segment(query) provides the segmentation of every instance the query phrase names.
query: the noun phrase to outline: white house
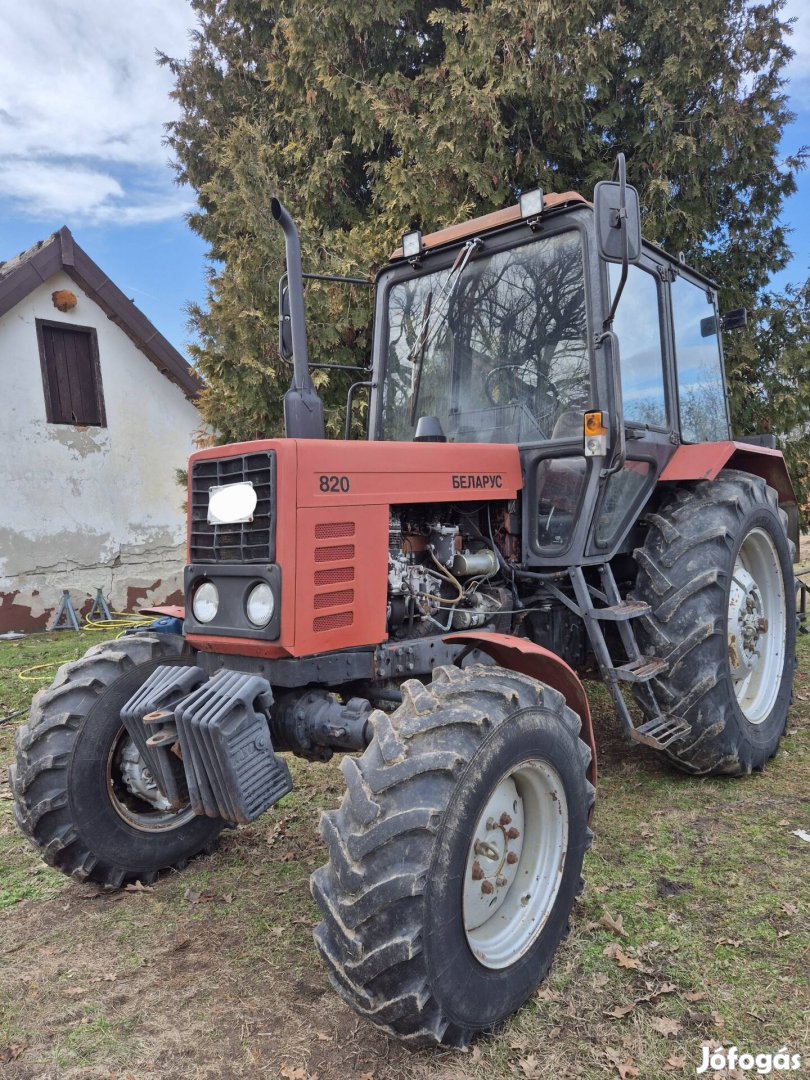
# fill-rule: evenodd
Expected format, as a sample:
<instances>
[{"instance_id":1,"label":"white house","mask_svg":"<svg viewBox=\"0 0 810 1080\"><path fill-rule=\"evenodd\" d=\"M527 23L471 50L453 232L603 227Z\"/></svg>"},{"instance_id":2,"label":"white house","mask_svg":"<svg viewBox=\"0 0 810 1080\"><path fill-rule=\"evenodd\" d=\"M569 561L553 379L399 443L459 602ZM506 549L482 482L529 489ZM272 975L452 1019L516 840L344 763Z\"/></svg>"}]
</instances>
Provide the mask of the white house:
<instances>
[{"instance_id":1,"label":"white house","mask_svg":"<svg viewBox=\"0 0 810 1080\"><path fill-rule=\"evenodd\" d=\"M77 244L66 227L0 267L0 493L0 631L43 629L67 588L76 609L87 608L99 587L118 611L180 600L185 538L184 492L177 483L176 470L185 467L201 419L193 402L201 384L185 360Z\"/></svg>"}]
</instances>

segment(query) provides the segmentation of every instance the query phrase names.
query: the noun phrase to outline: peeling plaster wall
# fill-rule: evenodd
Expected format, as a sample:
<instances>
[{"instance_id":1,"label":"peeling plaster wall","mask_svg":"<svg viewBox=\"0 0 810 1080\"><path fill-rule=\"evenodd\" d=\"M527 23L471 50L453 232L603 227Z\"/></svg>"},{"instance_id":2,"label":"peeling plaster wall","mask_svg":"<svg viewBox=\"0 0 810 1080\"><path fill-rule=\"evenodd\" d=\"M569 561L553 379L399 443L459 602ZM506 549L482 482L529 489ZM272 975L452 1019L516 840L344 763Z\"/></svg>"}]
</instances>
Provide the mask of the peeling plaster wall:
<instances>
[{"instance_id":1,"label":"peeling plaster wall","mask_svg":"<svg viewBox=\"0 0 810 1080\"><path fill-rule=\"evenodd\" d=\"M118 611L177 598L182 585L185 534L184 493L176 482L175 469L185 467L193 446L191 436L201 423L197 409L67 275L59 272L0 319L0 385L4 391L0 415L0 493L0 631L43 628L66 588L76 609L86 608L100 586ZM47 423L35 323L36 318L96 327L108 427L80 427ZM66 314L55 310L51 298L53 290L70 289L78 296L78 305Z\"/></svg>"}]
</instances>

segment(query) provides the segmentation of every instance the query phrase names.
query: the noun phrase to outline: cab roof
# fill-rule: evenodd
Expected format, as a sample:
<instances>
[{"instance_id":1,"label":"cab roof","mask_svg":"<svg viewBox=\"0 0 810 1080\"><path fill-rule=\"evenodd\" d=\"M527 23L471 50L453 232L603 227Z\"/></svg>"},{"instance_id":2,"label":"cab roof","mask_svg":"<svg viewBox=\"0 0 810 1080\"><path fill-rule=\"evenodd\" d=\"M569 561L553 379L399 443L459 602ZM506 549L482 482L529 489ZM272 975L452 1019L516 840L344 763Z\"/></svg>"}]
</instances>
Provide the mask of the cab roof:
<instances>
[{"instance_id":1,"label":"cab roof","mask_svg":"<svg viewBox=\"0 0 810 1080\"><path fill-rule=\"evenodd\" d=\"M508 207L440 230L422 237L423 250L431 250L475 235L521 221L521 216L519 203ZM562 193L543 193L543 212L558 209L574 204L591 205L584 197L577 192L570 191ZM401 246L391 254L391 261L403 258L403 251Z\"/></svg>"}]
</instances>

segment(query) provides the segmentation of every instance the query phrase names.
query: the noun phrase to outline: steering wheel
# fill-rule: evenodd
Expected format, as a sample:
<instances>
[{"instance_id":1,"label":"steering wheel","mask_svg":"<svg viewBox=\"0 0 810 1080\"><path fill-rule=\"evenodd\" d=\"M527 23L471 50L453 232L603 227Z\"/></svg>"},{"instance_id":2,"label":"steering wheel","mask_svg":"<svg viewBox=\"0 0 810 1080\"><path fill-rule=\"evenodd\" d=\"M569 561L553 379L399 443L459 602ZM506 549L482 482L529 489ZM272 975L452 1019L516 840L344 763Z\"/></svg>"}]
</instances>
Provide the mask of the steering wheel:
<instances>
[{"instance_id":1,"label":"steering wheel","mask_svg":"<svg viewBox=\"0 0 810 1080\"><path fill-rule=\"evenodd\" d=\"M512 405L527 404L526 385L515 373L520 372L528 373L529 366L526 362L522 364L506 364L495 366L488 371L483 382L484 393L489 403L496 408ZM553 419L559 407L559 396L556 388L547 375L537 371L531 373L536 376L538 385L531 390L534 401L534 418L539 428L546 419Z\"/></svg>"}]
</instances>

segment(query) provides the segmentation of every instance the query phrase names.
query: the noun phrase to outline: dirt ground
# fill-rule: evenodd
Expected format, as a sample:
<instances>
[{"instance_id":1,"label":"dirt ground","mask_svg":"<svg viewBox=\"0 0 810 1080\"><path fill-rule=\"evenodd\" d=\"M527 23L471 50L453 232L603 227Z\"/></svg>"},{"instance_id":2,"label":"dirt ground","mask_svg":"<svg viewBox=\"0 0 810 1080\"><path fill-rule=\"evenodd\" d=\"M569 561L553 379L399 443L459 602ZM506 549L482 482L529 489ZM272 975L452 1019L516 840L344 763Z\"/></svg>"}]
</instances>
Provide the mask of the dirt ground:
<instances>
[{"instance_id":1,"label":"dirt ground","mask_svg":"<svg viewBox=\"0 0 810 1080\"><path fill-rule=\"evenodd\" d=\"M740 781L691 780L620 739L602 689L592 686L601 771L595 822L595 844L585 863L586 889L548 981L505 1028L466 1051L408 1051L356 1017L331 991L310 935L318 916L308 890L309 873L324 860L318 833L318 813L341 799L341 775L336 767L293 762L297 790L251 827L226 832L217 853L147 888L106 895L64 879L45 866L12 824L8 787L0 785L0 1075L5 1080L219 1080L264 1076L286 1080L531 1080L694 1076L705 1043L773 1053L785 1046L803 1055L810 1076L810 936L808 928L810 845L793 831L810 829L810 637L802 637L795 703L783 749L765 772ZM0 722L0 766L10 761L12 731L38 682L20 682L20 671L82 654L88 643L79 635L65 634L0 643ZM56 665L28 674L49 682Z\"/></svg>"}]
</instances>

